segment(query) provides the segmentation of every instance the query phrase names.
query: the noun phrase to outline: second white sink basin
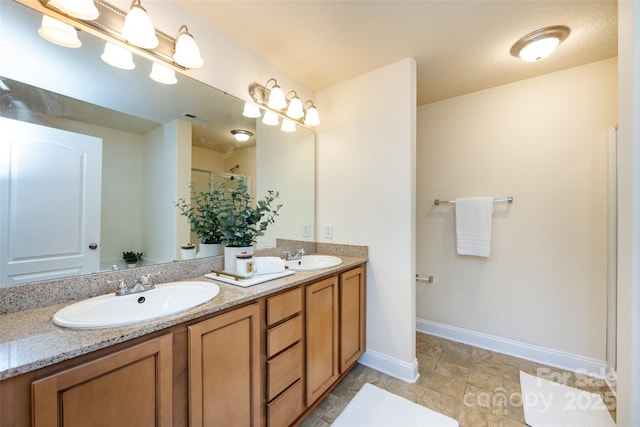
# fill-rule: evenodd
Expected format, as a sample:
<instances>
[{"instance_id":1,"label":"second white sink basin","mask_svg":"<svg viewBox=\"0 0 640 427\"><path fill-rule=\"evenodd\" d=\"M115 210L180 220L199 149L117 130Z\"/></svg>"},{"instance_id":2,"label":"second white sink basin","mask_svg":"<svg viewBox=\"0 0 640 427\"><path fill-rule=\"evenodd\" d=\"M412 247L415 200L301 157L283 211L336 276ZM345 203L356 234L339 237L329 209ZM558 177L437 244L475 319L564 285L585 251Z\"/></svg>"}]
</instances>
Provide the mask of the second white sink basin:
<instances>
[{"instance_id":1,"label":"second white sink basin","mask_svg":"<svg viewBox=\"0 0 640 427\"><path fill-rule=\"evenodd\" d=\"M219 286L215 283L200 281L181 281L156 285L155 289L121 296L117 296L112 293L77 302L58 311L53 317L53 321L56 325L73 328L88 329L94 329L129 325L173 315L210 301L218 295L220 290Z\"/></svg>"},{"instance_id":2,"label":"second white sink basin","mask_svg":"<svg viewBox=\"0 0 640 427\"><path fill-rule=\"evenodd\" d=\"M343 262L339 257L327 255L304 255L301 259L295 260L285 261L285 267L291 270L298 271L308 271L334 267L339 265Z\"/></svg>"}]
</instances>

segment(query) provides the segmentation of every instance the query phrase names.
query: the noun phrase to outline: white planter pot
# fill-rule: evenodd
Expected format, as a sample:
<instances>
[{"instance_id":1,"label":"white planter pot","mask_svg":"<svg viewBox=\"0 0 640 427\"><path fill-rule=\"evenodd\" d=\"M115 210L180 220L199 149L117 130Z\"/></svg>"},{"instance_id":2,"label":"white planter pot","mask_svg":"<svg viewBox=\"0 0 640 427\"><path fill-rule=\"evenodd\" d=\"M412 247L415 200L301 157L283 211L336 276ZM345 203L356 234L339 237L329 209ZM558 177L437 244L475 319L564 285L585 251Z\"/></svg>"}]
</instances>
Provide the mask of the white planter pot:
<instances>
[{"instance_id":1,"label":"white planter pot","mask_svg":"<svg viewBox=\"0 0 640 427\"><path fill-rule=\"evenodd\" d=\"M254 246L244 247L230 247L224 246L224 271L232 274L236 274L236 255L243 252L250 253L254 253Z\"/></svg>"},{"instance_id":2,"label":"white planter pot","mask_svg":"<svg viewBox=\"0 0 640 427\"><path fill-rule=\"evenodd\" d=\"M210 244L200 243L198 252L196 258L210 257L215 256L219 256L223 254L223 245L218 243Z\"/></svg>"}]
</instances>

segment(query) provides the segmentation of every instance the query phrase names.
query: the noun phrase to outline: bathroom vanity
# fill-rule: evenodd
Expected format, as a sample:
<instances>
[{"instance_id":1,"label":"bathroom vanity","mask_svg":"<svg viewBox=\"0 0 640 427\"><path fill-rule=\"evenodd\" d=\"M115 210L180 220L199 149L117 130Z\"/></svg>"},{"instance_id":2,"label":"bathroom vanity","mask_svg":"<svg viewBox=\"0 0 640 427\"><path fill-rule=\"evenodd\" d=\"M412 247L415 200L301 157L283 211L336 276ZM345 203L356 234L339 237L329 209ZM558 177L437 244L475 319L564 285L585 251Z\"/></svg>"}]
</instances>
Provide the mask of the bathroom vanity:
<instances>
[{"instance_id":1,"label":"bathroom vanity","mask_svg":"<svg viewBox=\"0 0 640 427\"><path fill-rule=\"evenodd\" d=\"M43 356L25 356L32 361L21 366L10 359L2 362L0 389L0 426L104 426L125 425L148 426L286 426L299 423L330 391L349 370L365 350L365 329L366 257L341 256L343 263L337 267L304 272L247 288L220 283L220 294L208 303L170 318L121 328L82 330L60 328L51 324L50 317L61 305L0 316L0 327L18 327L26 321L29 334L1 344L4 357L11 359L11 349L28 354L39 350L38 339L52 339L57 342L42 346Z\"/></svg>"}]
</instances>

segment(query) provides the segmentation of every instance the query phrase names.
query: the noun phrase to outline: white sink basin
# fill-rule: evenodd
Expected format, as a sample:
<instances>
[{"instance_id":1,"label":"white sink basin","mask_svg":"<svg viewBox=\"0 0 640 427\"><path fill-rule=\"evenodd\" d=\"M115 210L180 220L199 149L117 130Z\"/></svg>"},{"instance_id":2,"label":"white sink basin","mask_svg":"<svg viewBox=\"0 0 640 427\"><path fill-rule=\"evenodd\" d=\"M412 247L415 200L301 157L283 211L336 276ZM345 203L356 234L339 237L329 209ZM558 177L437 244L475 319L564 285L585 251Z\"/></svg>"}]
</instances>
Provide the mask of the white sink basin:
<instances>
[{"instance_id":1,"label":"white sink basin","mask_svg":"<svg viewBox=\"0 0 640 427\"><path fill-rule=\"evenodd\" d=\"M308 271L334 267L339 265L343 262L339 257L327 255L304 255L301 259L295 260L285 261L285 267L291 270L298 271Z\"/></svg>"},{"instance_id":2,"label":"white sink basin","mask_svg":"<svg viewBox=\"0 0 640 427\"><path fill-rule=\"evenodd\" d=\"M152 290L121 296L117 296L113 293L92 298L75 303L60 310L53 316L53 321L56 325L73 328L88 329L94 329L128 325L138 323L176 314L212 300L218 295L220 290L218 285L210 282L198 281L182 281L157 285Z\"/></svg>"}]
</instances>

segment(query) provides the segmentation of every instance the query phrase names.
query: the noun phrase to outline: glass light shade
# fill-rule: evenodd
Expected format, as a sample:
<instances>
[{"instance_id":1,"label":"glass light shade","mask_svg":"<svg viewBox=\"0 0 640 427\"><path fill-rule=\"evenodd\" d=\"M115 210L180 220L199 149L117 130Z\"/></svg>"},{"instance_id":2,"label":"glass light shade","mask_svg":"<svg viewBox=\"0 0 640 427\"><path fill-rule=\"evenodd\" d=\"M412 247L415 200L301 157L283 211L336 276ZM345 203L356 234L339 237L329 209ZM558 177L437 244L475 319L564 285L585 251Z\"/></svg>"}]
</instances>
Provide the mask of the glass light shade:
<instances>
[{"instance_id":1,"label":"glass light shade","mask_svg":"<svg viewBox=\"0 0 640 427\"><path fill-rule=\"evenodd\" d=\"M279 124L279 120L278 115L270 111L265 111L265 113L262 121L265 125L272 126L276 126Z\"/></svg>"},{"instance_id":2,"label":"glass light shade","mask_svg":"<svg viewBox=\"0 0 640 427\"><path fill-rule=\"evenodd\" d=\"M522 48L519 55L522 59L528 62L534 62L544 58L550 55L556 48L559 45L560 41L558 38L544 38L531 42Z\"/></svg>"},{"instance_id":3,"label":"glass light shade","mask_svg":"<svg viewBox=\"0 0 640 427\"><path fill-rule=\"evenodd\" d=\"M114 67L126 70L131 70L135 68L135 64L133 61L132 53L126 49L122 47L109 42L106 42L103 54L101 55L101 59L108 64Z\"/></svg>"},{"instance_id":4,"label":"glass light shade","mask_svg":"<svg viewBox=\"0 0 640 427\"><path fill-rule=\"evenodd\" d=\"M246 102L244 106L243 113L241 114L245 117L252 118L257 118L261 116L260 108L256 105L248 102Z\"/></svg>"},{"instance_id":5,"label":"glass light shade","mask_svg":"<svg viewBox=\"0 0 640 427\"><path fill-rule=\"evenodd\" d=\"M243 130L232 130L231 132L235 139L239 142L244 142L248 141L253 134L249 131Z\"/></svg>"},{"instance_id":6,"label":"glass light shade","mask_svg":"<svg viewBox=\"0 0 640 427\"><path fill-rule=\"evenodd\" d=\"M162 65L154 62L152 66L152 71L149 76L155 81L164 84L173 84L177 83L177 81L174 70L173 70Z\"/></svg>"},{"instance_id":7,"label":"glass light shade","mask_svg":"<svg viewBox=\"0 0 640 427\"><path fill-rule=\"evenodd\" d=\"M93 0L50 0L47 4L73 17L84 20L96 20L99 16L99 12L94 3Z\"/></svg>"},{"instance_id":8,"label":"glass light shade","mask_svg":"<svg viewBox=\"0 0 640 427\"><path fill-rule=\"evenodd\" d=\"M134 4L126 15L124 24L120 34L129 42L137 46L148 49L158 47L159 41L155 33L155 29L150 18L145 9L140 6Z\"/></svg>"},{"instance_id":9,"label":"glass light shade","mask_svg":"<svg viewBox=\"0 0 640 427\"><path fill-rule=\"evenodd\" d=\"M304 124L308 126L316 126L320 124L320 121L318 112L316 108L312 105L307 109L305 117Z\"/></svg>"},{"instance_id":10,"label":"glass light shade","mask_svg":"<svg viewBox=\"0 0 640 427\"><path fill-rule=\"evenodd\" d=\"M77 48L81 46L81 42L78 37L76 29L72 26L55 19L47 15L43 15L41 26L38 30L38 34L46 40L58 45L69 48Z\"/></svg>"},{"instance_id":11,"label":"glass light shade","mask_svg":"<svg viewBox=\"0 0 640 427\"><path fill-rule=\"evenodd\" d=\"M281 127L281 131L290 133L296 131L296 126L294 122L288 119L284 119Z\"/></svg>"},{"instance_id":12,"label":"glass light shade","mask_svg":"<svg viewBox=\"0 0 640 427\"><path fill-rule=\"evenodd\" d=\"M289 105L286 114L290 117L294 119L298 119L304 117L303 104L298 96L294 96L289 103Z\"/></svg>"},{"instance_id":13,"label":"glass light shade","mask_svg":"<svg viewBox=\"0 0 640 427\"><path fill-rule=\"evenodd\" d=\"M175 43L175 51L173 55L173 58L176 63L187 68L198 68L203 65L203 61L200 55L199 49L192 35L186 31L180 33Z\"/></svg>"},{"instance_id":14,"label":"glass light shade","mask_svg":"<svg viewBox=\"0 0 640 427\"><path fill-rule=\"evenodd\" d=\"M269 108L276 110L281 110L287 107L287 103L283 92L281 88L276 84L270 91L269 99L268 100L268 104Z\"/></svg>"}]
</instances>

